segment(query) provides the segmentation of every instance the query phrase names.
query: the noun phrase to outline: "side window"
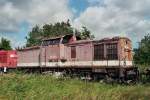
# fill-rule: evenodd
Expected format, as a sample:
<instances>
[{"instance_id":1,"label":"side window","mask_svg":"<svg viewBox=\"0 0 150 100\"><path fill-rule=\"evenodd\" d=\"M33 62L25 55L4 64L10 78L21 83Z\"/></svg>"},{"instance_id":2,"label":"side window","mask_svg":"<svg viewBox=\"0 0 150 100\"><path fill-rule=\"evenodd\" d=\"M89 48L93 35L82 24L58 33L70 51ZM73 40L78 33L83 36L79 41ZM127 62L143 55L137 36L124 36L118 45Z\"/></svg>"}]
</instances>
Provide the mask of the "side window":
<instances>
[{"instance_id":1,"label":"side window","mask_svg":"<svg viewBox=\"0 0 150 100\"><path fill-rule=\"evenodd\" d=\"M128 41L126 40L125 42L127 46L128 42Z\"/></svg>"},{"instance_id":2,"label":"side window","mask_svg":"<svg viewBox=\"0 0 150 100\"><path fill-rule=\"evenodd\" d=\"M118 59L118 53L117 44L115 43L111 43L113 44L108 44L106 45L107 53L107 59L110 60L114 60Z\"/></svg>"},{"instance_id":3,"label":"side window","mask_svg":"<svg viewBox=\"0 0 150 100\"><path fill-rule=\"evenodd\" d=\"M75 46L71 46L71 58L76 58L76 47Z\"/></svg>"},{"instance_id":4,"label":"side window","mask_svg":"<svg viewBox=\"0 0 150 100\"><path fill-rule=\"evenodd\" d=\"M94 60L103 60L104 58L104 44L97 44L99 45L94 45Z\"/></svg>"}]
</instances>

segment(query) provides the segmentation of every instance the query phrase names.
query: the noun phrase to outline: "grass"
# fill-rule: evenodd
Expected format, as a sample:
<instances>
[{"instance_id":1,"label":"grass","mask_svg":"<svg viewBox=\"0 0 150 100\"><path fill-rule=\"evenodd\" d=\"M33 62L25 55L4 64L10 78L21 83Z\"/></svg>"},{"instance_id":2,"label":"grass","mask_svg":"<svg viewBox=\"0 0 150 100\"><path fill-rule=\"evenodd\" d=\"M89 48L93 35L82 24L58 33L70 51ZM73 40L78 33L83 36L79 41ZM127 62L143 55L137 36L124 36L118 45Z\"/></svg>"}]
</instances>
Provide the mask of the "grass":
<instances>
[{"instance_id":1,"label":"grass","mask_svg":"<svg viewBox=\"0 0 150 100\"><path fill-rule=\"evenodd\" d=\"M6 74L0 75L0 100L149 100L150 98L150 86L149 84L145 85L140 84L132 86L120 85L117 84L113 85L95 82L88 82L82 81L75 79L63 78L57 79L49 75L29 74L18 74L12 73L10 74Z\"/></svg>"}]
</instances>

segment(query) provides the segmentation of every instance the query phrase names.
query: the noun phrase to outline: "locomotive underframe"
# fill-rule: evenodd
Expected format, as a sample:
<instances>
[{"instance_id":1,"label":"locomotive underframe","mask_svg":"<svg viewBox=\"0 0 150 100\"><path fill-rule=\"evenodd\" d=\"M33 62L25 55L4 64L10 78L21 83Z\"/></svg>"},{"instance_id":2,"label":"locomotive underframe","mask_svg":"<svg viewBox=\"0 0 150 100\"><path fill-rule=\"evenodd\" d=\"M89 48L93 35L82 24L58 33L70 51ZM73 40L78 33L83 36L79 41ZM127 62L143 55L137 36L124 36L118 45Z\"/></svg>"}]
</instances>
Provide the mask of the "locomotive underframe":
<instances>
[{"instance_id":1,"label":"locomotive underframe","mask_svg":"<svg viewBox=\"0 0 150 100\"><path fill-rule=\"evenodd\" d=\"M125 83L129 81L136 82L139 80L139 73L137 67L121 67L115 66L117 67L111 66L113 67L97 67L99 66L95 67L82 67L78 66L68 67L43 67L45 66L41 67L37 66L38 67L19 67L16 69L20 70L24 70L26 72L37 72L39 73L50 72L52 73L59 72L63 73L64 77L66 75L72 77L84 77L84 79L88 79L97 81L100 80L104 80L109 81L110 79L117 82Z\"/></svg>"}]
</instances>

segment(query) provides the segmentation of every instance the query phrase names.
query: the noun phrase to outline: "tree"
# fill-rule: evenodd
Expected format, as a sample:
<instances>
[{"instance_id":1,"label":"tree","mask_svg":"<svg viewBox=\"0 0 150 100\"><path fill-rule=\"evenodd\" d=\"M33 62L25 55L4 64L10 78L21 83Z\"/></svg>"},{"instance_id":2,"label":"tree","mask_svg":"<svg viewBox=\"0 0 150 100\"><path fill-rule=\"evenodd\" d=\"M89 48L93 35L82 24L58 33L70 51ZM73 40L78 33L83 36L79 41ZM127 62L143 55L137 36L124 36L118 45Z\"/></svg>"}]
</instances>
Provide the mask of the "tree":
<instances>
[{"instance_id":1,"label":"tree","mask_svg":"<svg viewBox=\"0 0 150 100\"><path fill-rule=\"evenodd\" d=\"M58 22L54 24L46 24L42 26L44 27L40 28L40 27L36 25L37 26L33 27L31 32L29 32L28 36L26 38L27 42L26 45L27 47L39 45L40 44L42 39L47 38L56 37L65 35L70 34L75 34L81 37L81 39L93 39L94 37L95 36L91 35L91 32L85 27L84 26L81 32L74 28L72 28L72 27L69 20L66 22ZM74 31L75 29L75 33Z\"/></svg>"},{"instance_id":2,"label":"tree","mask_svg":"<svg viewBox=\"0 0 150 100\"><path fill-rule=\"evenodd\" d=\"M91 33L86 27L82 27L82 30L80 34L82 40L83 39L94 39L94 35L91 35Z\"/></svg>"},{"instance_id":3,"label":"tree","mask_svg":"<svg viewBox=\"0 0 150 100\"><path fill-rule=\"evenodd\" d=\"M26 38L27 42L26 45L27 47L39 45L40 43L40 41L42 37L42 30L38 27L40 26L35 25L37 26L33 27L31 32L29 32L28 36Z\"/></svg>"},{"instance_id":4,"label":"tree","mask_svg":"<svg viewBox=\"0 0 150 100\"><path fill-rule=\"evenodd\" d=\"M4 38L1 38L0 44L0 48L4 50L12 50L12 48L10 44L10 41Z\"/></svg>"},{"instance_id":5,"label":"tree","mask_svg":"<svg viewBox=\"0 0 150 100\"><path fill-rule=\"evenodd\" d=\"M146 65L150 65L150 34L147 35L143 38L139 44L139 47L136 49L134 49L134 54L135 52L134 56L134 60L136 64Z\"/></svg>"},{"instance_id":6,"label":"tree","mask_svg":"<svg viewBox=\"0 0 150 100\"><path fill-rule=\"evenodd\" d=\"M42 31L43 29L43 37L45 38L50 37L54 37L68 34L73 34L73 29L70 24L69 21L69 20L66 22L60 22L62 23L58 22L53 25L54 24L46 24L44 25Z\"/></svg>"}]
</instances>

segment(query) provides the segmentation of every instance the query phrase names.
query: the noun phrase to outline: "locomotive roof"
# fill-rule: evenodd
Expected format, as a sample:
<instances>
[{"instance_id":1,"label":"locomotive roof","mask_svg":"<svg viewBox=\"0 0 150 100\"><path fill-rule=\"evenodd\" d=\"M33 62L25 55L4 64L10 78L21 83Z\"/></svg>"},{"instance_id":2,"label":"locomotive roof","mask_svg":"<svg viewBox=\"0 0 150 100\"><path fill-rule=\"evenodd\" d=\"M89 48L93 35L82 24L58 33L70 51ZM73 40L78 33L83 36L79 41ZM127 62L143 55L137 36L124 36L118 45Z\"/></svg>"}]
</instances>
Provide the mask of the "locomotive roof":
<instances>
[{"instance_id":1,"label":"locomotive roof","mask_svg":"<svg viewBox=\"0 0 150 100\"><path fill-rule=\"evenodd\" d=\"M81 40L70 43L68 43L68 45L71 44L69 45L74 44L79 44L83 43L96 42L105 42L118 41L121 39L125 39L129 41L131 41L129 38L125 37L114 37L112 38L105 38L98 40Z\"/></svg>"},{"instance_id":2,"label":"locomotive roof","mask_svg":"<svg viewBox=\"0 0 150 100\"><path fill-rule=\"evenodd\" d=\"M92 40L80 40L78 41L73 42L67 44L69 45L70 44L74 44L87 43L94 41Z\"/></svg>"},{"instance_id":3,"label":"locomotive roof","mask_svg":"<svg viewBox=\"0 0 150 100\"><path fill-rule=\"evenodd\" d=\"M105 42L118 41L121 39L125 39L129 41L131 41L129 38L125 37L115 37L111 38L105 38L98 40L89 40L91 39L85 40L78 40L73 42L67 43L66 44L66 45L79 44L83 43L84 45L84 43L95 42ZM39 46L31 46L33 47L28 47L21 49L17 50L20 51L29 50L34 49L38 49L41 47ZM68 36L72 36L70 35L63 35L65 36L55 37L47 39L43 39L45 40L58 39L62 37Z\"/></svg>"},{"instance_id":4,"label":"locomotive roof","mask_svg":"<svg viewBox=\"0 0 150 100\"><path fill-rule=\"evenodd\" d=\"M129 38L125 37L113 37L111 38L105 38L98 40L94 40L96 43L96 41L103 42L113 41L117 41L121 39L125 39L129 41L131 41Z\"/></svg>"},{"instance_id":5,"label":"locomotive roof","mask_svg":"<svg viewBox=\"0 0 150 100\"><path fill-rule=\"evenodd\" d=\"M39 49L41 47L39 46L31 46L33 47L28 47L20 49L17 51L22 51L34 49Z\"/></svg>"}]
</instances>

